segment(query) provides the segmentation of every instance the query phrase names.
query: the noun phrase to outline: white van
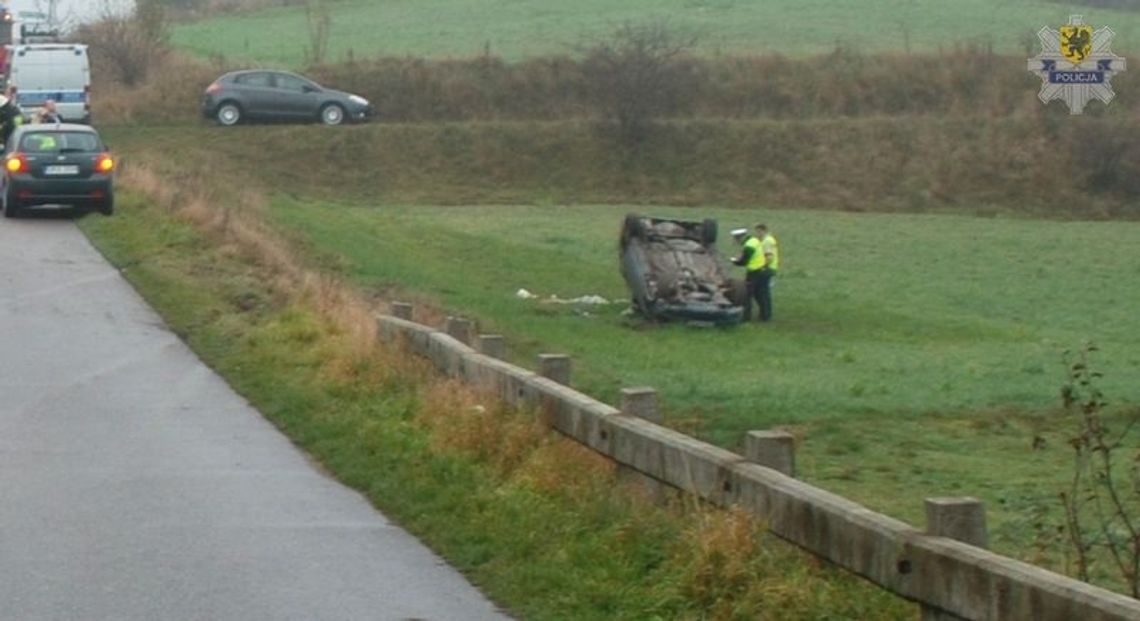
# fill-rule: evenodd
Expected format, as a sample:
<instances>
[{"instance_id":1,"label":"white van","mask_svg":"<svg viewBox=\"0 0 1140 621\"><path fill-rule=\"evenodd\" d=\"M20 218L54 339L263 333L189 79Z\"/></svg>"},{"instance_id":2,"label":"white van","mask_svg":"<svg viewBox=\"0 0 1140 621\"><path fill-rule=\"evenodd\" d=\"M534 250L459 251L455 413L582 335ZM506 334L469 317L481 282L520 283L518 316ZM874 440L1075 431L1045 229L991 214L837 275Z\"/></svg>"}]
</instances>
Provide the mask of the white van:
<instances>
[{"instance_id":1,"label":"white van","mask_svg":"<svg viewBox=\"0 0 1140 621\"><path fill-rule=\"evenodd\" d=\"M26 115L34 115L47 99L55 100L58 112L65 122L90 123L90 71L86 44L54 43L49 44L30 44L13 46L9 52L9 68L8 85L16 89L17 102Z\"/></svg>"}]
</instances>

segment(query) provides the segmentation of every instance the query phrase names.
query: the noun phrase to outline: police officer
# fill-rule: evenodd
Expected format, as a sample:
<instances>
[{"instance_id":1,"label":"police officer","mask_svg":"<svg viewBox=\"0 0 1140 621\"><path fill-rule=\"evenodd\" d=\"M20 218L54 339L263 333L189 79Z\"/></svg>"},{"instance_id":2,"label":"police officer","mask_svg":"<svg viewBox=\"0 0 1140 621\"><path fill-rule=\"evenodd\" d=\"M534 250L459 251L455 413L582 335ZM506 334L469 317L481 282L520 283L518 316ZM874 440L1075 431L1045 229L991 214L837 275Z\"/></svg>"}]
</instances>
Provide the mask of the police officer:
<instances>
[{"instance_id":1,"label":"police officer","mask_svg":"<svg viewBox=\"0 0 1140 621\"><path fill-rule=\"evenodd\" d=\"M747 228L739 228L731 231L731 235L742 246L740 255L732 259L733 264L745 267L746 273L745 283L747 291L743 306L743 321L750 321L752 314L752 304L754 299L761 307L761 316L763 316L764 308L760 290L761 282L761 271L765 263L765 258L761 248L761 239L749 234Z\"/></svg>"},{"instance_id":2,"label":"police officer","mask_svg":"<svg viewBox=\"0 0 1140 621\"><path fill-rule=\"evenodd\" d=\"M760 314L759 320L765 322L772 320L772 312L771 287L779 267L779 249L778 242L765 223L759 223L755 226L756 237L760 239L760 251L763 256L763 264L759 271L757 278L758 293L757 298Z\"/></svg>"}]
</instances>

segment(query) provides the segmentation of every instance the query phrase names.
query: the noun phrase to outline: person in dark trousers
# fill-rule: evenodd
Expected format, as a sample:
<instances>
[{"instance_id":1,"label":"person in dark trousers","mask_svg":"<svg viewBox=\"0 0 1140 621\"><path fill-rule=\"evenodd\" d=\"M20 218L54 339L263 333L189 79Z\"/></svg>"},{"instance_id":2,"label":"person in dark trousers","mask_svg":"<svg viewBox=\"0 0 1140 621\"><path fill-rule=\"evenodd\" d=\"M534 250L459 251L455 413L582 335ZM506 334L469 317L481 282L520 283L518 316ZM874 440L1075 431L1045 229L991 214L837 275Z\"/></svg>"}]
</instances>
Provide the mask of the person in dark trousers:
<instances>
[{"instance_id":1,"label":"person in dark trousers","mask_svg":"<svg viewBox=\"0 0 1140 621\"><path fill-rule=\"evenodd\" d=\"M763 316L764 308L761 296L761 271L764 265L764 256L761 250L761 240L755 236L749 235L747 228L738 228L730 232L733 237L742 247L741 253L731 261L736 265L745 267L746 273L745 282L747 291L743 305L743 321L751 321L753 300L761 307L761 316Z\"/></svg>"},{"instance_id":2,"label":"person in dark trousers","mask_svg":"<svg viewBox=\"0 0 1140 621\"><path fill-rule=\"evenodd\" d=\"M779 251L778 242L773 234L768 229L766 224L760 223L755 226L756 233L755 238L760 239L760 251L763 256L763 264L759 271L757 282L758 293L757 300L759 305L760 321L766 322L771 320L773 312L771 294L771 287L779 267Z\"/></svg>"},{"instance_id":3,"label":"person in dark trousers","mask_svg":"<svg viewBox=\"0 0 1140 621\"><path fill-rule=\"evenodd\" d=\"M0 94L0 142L6 145L17 126L21 124L23 119L22 114L14 99Z\"/></svg>"}]
</instances>

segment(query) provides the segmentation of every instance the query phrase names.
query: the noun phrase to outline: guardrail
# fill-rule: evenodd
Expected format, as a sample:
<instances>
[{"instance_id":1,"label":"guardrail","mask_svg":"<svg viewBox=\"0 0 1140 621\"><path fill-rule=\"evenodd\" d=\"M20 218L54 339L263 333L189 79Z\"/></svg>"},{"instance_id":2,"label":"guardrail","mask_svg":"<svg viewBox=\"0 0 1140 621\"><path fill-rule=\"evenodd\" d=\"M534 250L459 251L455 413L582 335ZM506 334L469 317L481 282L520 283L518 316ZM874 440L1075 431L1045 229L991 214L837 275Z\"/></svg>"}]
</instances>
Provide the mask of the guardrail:
<instances>
[{"instance_id":1,"label":"guardrail","mask_svg":"<svg viewBox=\"0 0 1140 621\"><path fill-rule=\"evenodd\" d=\"M570 358L555 354L540 354L536 373L502 361L505 349L501 335L476 335L471 321L450 317L443 332L412 321L412 305L394 302L391 314L376 317L380 339L405 343L412 352L427 357L440 371L490 390L511 404L536 407L556 430L652 480L683 490L720 505L744 506L764 521L773 534L923 606L923 619L967 619L981 621L1111 621L1140 620L1140 601L985 550L984 512L981 503L970 498L927 499L927 529L922 530L795 479L791 437L777 432L750 432L743 456L657 425L656 392L645 387L623 390L621 409L602 403L569 387Z\"/></svg>"}]
</instances>

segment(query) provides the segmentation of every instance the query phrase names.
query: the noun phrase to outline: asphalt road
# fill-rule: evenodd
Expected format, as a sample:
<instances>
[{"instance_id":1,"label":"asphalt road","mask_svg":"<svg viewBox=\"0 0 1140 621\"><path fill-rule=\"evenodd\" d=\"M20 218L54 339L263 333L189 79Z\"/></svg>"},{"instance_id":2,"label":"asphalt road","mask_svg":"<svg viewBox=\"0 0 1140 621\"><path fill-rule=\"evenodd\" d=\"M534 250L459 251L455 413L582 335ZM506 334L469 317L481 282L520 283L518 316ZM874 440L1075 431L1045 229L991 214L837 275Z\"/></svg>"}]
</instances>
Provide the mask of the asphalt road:
<instances>
[{"instance_id":1,"label":"asphalt road","mask_svg":"<svg viewBox=\"0 0 1140 621\"><path fill-rule=\"evenodd\" d=\"M89 620L467 620L506 619L458 573L374 509L361 496L319 473L295 447L187 349L68 220L1 220L0 225L0 621Z\"/></svg>"}]
</instances>

